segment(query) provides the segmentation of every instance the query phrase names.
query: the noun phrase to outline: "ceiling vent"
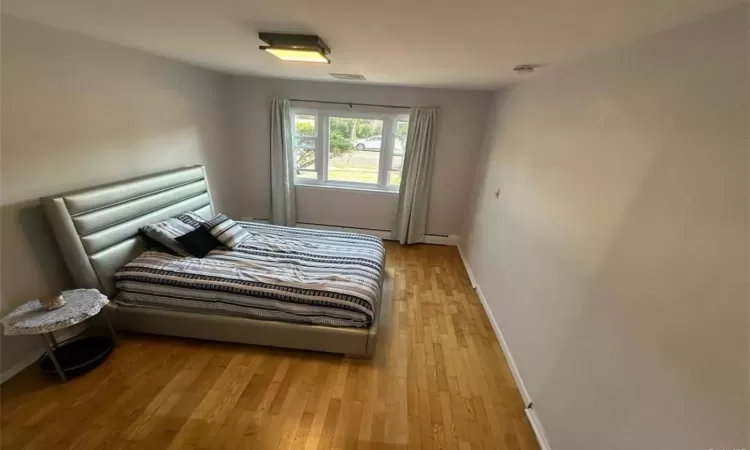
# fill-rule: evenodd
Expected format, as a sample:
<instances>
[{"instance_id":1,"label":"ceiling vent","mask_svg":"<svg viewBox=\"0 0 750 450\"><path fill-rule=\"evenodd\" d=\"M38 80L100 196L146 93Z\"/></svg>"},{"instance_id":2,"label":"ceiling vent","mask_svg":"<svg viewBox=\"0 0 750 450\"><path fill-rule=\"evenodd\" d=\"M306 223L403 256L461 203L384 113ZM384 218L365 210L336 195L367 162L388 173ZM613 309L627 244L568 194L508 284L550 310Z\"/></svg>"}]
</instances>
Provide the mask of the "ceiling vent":
<instances>
[{"instance_id":1,"label":"ceiling vent","mask_svg":"<svg viewBox=\"0 0 750 450\"><path fill-rule=\"evenodd\" d=\"M358 74L333 73L329 73L333 78L341 80L354 81L365 81L366 79L364 75Z\"/></svg>"},{"instance_id":2,"label":"ceiling vent","mask_svg":"<svg viewBox=\"0 0 750 450\"><path fill-rule=\"evenodd\" d=\"M534 72L536 68L542 67L545 65L543 64L521 64L516 66L512 69L517 73L522 74L530 74Z\"/></svg>"}]
</instances>

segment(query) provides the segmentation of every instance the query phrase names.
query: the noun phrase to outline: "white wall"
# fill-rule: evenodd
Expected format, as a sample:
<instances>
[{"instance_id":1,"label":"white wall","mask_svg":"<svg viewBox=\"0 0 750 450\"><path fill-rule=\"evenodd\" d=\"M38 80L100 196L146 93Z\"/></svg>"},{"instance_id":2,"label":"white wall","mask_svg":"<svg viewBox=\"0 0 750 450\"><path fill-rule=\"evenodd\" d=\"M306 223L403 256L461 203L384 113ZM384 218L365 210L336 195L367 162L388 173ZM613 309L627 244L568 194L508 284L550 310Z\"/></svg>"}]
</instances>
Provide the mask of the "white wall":
<instances>
[{"instance_id":1,"label":"white wall","mask_svg":"<svg viewBox=\"0 0 750 450\"><path fill-rule=\"evenodd\" d=\"M748 318L748 98L748 10L744 6L550 72L522 84L496 101L496 114L470 232L464 242L468 261L501 329L554 450L595 450L748 448L750 384Z\"/></svg>"},{"instance_id":2,"label":"white wall","mask_svg":"<svg viewBox=\"0 0 750 450\"><path fill-rule=\"evenodd\" d=\"M300 99L411 106L435 106L440 108L433 181L426 233L437 235L458 235L462 229L467 209L467 203L487 120L491 96L488 92L329 83L248 77L233 77L232 90L235 101L233 115L237 129L235 148L238 158L235 166L239 209L231 212L235 217L249 216L266 219L270 217L270 179L268 98L272 96ZM329 189L297 187L298 222L387 230L391 229L398 198L395 194L334 191Z\"/></svg>"},{"instance_id":3,"label":"white wall","mask_svg":"<svg viewBox=\"0 0 750 450\"><path fill-rule=\"evenodd\" d=\"M24 301L73 286L39 205L39 197L170 168L198 164L206 164L217 207L227 208L231 200L226 175L225 132L226 76L188 66L9 16L2 15L2 142L0 166L0 182L2 206L0 279L0 315L4 315ZM38 338L1 337L0 371L4 372L40 349Z\"/></svg>"}]
</instances>

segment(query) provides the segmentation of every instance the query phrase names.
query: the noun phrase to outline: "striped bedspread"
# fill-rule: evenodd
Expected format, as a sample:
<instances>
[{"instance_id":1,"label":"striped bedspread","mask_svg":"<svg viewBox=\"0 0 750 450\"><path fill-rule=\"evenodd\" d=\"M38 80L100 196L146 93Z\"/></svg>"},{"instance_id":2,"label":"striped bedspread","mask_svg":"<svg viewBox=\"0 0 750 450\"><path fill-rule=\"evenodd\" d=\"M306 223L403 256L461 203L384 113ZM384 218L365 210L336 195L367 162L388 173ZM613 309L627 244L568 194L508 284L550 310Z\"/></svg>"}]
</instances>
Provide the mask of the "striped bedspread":
<instances>
[{"instance_id":1,"label":"striped bedspread","mask_svg":"<svg viewBox=\"0 0 750 450\"><path fill-rule=\"evenodd\" d=\"M252 235L235 249L217 248L203 258L175 256L155 251L147 251L115 273L116 285L120 292L115 300L120 304L241 316L262 319L345 327L368 328L374 317L380 295L385 252L380 238L351 233L284 227L248 222L237 222Z\"/></svg>"}]
</instances>

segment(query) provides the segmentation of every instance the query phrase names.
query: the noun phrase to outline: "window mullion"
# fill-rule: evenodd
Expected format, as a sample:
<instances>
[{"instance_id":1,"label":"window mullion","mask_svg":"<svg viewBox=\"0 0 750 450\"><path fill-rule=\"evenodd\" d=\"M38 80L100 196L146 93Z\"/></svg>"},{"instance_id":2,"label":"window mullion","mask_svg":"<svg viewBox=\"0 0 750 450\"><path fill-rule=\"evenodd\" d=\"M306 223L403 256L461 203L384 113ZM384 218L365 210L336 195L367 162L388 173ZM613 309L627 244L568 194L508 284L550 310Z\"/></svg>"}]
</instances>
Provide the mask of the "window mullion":
<instances>
[{"instance_id":1,"label":"window mullion","mask_svg":"<svg viewBox=\"0 0 750 450\"><path fill-rule=\"evenodd\" d=\"M320 115L318 111L315 111L315 133L316 131L315 140L315 162L316 178L316 182L319 182L320 178L320 159L321 137L321 130Z\"/></svg>"},{"instance_id":2,"label":"window mullion","mask_svg":"<svg viewBox=\"0 0 750 450\"><path fill-rule=\"evenodd\" d=\"M328 180L329 134L330 130L329 127L330 115L326 113L322 113L320 116L321 120L321 127L319 130L319 141L320 139L319 152L320 157L319 159L321 164L318 173L318 182L322 184L327 182Z\"/></svg>"},{"instance_id":3,"label":"window mullion","mask_svg":"<svg viewBox=\"0 0 750 450\"><path fill-rule=\"evenodd\" d=\"M378 184L381 189L387 189L388 183L388 176L392 161L394 145L393 130L393 117L389 116L383 118L383 125L380 163Z\"/></svg>"}]
</instances>

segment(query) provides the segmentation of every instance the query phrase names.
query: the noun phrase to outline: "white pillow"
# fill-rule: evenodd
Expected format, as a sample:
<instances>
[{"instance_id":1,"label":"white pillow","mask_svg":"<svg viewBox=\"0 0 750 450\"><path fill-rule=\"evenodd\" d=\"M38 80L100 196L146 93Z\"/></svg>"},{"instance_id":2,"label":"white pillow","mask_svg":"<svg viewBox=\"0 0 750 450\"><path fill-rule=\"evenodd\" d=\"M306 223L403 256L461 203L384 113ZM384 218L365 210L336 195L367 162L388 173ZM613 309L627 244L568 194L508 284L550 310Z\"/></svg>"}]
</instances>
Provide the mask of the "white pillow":
<instances>
[{"instance_id":1,"label":"white pillow","mask_svg":"<svg viewBox=\"0 0 750 450\"><path fill-rule=\"evenodd\" d=\"M208 230L210 234L225 246L233 249L240 245L245 240L252 236L241 225L235 222L227 216L223 214L219 214L214 218L201 224L201 226Z\"/></svg>"}]
</instances>

